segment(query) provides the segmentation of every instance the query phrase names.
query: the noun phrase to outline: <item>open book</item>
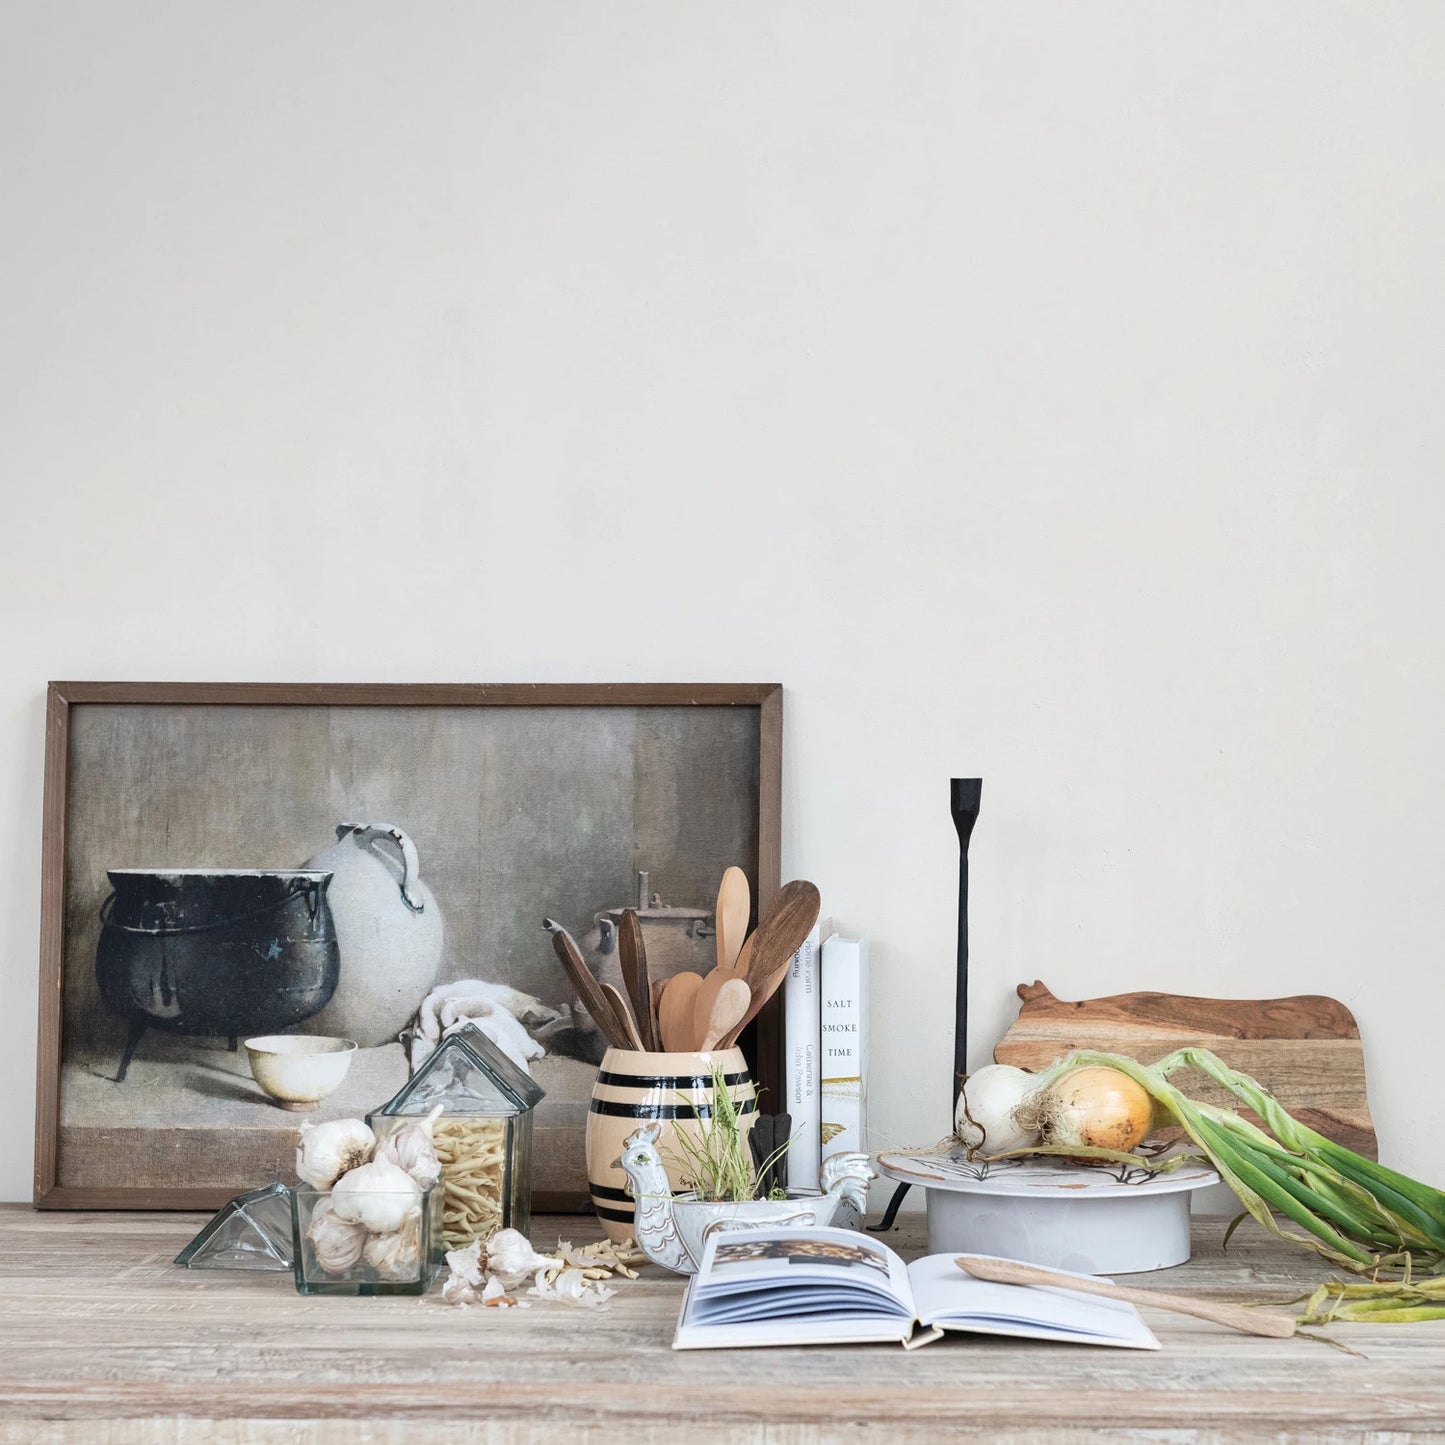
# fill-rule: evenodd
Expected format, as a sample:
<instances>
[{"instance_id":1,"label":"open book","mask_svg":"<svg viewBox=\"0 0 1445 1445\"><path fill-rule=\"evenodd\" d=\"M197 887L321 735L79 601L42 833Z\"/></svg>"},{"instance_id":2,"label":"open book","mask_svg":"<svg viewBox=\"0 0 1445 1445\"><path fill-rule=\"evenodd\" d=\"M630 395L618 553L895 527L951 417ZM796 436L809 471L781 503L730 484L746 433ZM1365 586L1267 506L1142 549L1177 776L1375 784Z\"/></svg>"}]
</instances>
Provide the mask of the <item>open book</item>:
<instances>
[{"instance_id":1,"label":"open book","mask_svg":"<svg viewBox=\"0 0 1445 1445\"><path fill-rule=\"evenodd\" d=\"M1159 1344L1131 1304L1052 1288L990 1283L974 1278L955 1265L956 1254L931 1255L908 1265L882 1243L862 1233L832 1228L719 1231L708 1241L699 1273L689 1282L672 1347L679 1349L857 1342L898 1342L915 1347L951 1330L1155 1350Z\"/></svg>"}]
</instances>

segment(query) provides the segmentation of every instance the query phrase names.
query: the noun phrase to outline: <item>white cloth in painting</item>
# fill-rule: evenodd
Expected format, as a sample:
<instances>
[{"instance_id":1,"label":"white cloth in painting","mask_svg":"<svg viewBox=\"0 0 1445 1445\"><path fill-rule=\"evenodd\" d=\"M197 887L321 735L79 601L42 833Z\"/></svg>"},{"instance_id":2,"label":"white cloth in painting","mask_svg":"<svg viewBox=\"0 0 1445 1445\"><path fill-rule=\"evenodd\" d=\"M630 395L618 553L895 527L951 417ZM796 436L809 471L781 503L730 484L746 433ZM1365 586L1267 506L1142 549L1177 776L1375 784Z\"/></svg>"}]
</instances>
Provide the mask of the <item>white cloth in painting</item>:
<instances>
[{"instance_id":1,"label":"white cloth in painting","mask_svg":"<svg viewBox=\"0 0 1445 1445\"><path fill-rule=\"evenodd\" d=\"M529 1061L543 1057L546 1051L528 1030L537 1030L558 1022L562 1016L558 1011L538 999L507 985L476 980L459 980L436 986L425 998L417 1011L416 1028L409 1040L411 1070L416 1071L443 1038L472 1023L530 1075Z\"/></svg>"}]
</instances>

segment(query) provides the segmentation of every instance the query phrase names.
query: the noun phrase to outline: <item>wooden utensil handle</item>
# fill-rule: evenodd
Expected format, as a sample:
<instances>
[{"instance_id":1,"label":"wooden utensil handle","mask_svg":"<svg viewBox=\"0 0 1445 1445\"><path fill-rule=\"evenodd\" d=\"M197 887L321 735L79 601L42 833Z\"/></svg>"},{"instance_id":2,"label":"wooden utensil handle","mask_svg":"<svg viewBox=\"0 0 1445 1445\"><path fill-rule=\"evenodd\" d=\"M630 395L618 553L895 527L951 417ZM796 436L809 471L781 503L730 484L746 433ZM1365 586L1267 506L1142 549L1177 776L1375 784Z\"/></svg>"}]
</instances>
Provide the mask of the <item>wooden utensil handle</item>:
<instances>
[{"instance_id":1,"label":"wooden utensil handle","mask_svg":"<svg viewBox=\"0 0 1445 1445\"><path fill-rule=\"evenodd\" d=\"M652 999L645 947L639 919L635 910L625 909L618 926L618 949L623 980L638 1035L644 1048L654 1050L659 1047L652 1025Z\"/></svg>"},{"instance_id":2,"label":"wooden utensil handle","mask_svg":"<svg viewBox=\"0 0 1445 1445\"><path fill-rule=\"evenodd\" d=\"M560 925L549 919L543 919L543 926L551 934L554 950L580 999L595 1023L614 1047L623 1048L631 1047L611 1006L602 993L569 933Z\"/></svg>"},{"instance_id":3,"label":"wooden utensil handle","mask_svg":"<svg viewBox=\"0 0 1445 1445\"><path fill-rule=\"evenodd\" d=\"M977 1278L998 1283L1047 1286L1116 1299L1134 1304L1190 1315L1247 1333L1273 1338L1286 1338L1295 1334L1295 1321L1291 1317L1275 1312L1256 1310L1224 1302L1209 1301L1172 1293L1120 1286L1105 1280L1082 1278L1010 1260L964 1256L956 1258L955 1263L966 1272Z\"/></svg>"},{"instance_id":4,"label":"wooden utensil handle","mask_svg":"<svg viewBox=\"0 0 1445 1445\"><path fill-rule=\"evenodd\" d=\"M625 1038L625 1047L638 1051L643 1051L644 1045L640 1032L627 1001L612 984L602 983L599 989L611 1008L615 1019Z\"/></svg>"}]
</instances>

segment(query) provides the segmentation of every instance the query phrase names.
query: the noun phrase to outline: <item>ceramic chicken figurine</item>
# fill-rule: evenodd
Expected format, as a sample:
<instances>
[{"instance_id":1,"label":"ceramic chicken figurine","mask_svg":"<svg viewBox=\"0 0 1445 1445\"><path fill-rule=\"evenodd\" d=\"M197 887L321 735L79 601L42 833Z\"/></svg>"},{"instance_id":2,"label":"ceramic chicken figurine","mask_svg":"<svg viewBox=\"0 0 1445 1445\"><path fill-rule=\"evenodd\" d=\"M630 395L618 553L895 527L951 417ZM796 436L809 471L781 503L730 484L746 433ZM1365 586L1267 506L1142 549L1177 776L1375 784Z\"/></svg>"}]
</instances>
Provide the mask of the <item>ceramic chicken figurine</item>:
<instances>
[{"instance_id":1,"label":"ceramic chicken figurine","mask_svg":"<svg viewBox=\"0 0 1445 1445\"><path fill-rule=\"evenodd\" d=\"M780 1200L707 1201L690 1194L674 1195L657 1147L660 1126L653 1124L638 1129L627 1138L621 1158L612 1166L624 1170L636 1208L634 1227L638 1246L655 1262L672 1271L689 1275L698 1271L708 1236L717 1229L762 1228L793 1225L858 1228L866 1211L868 1182L874 1177L866 1154L838 1153L822 1161L822 1193L800 1194Z\"/></svg>"}]
</instances>

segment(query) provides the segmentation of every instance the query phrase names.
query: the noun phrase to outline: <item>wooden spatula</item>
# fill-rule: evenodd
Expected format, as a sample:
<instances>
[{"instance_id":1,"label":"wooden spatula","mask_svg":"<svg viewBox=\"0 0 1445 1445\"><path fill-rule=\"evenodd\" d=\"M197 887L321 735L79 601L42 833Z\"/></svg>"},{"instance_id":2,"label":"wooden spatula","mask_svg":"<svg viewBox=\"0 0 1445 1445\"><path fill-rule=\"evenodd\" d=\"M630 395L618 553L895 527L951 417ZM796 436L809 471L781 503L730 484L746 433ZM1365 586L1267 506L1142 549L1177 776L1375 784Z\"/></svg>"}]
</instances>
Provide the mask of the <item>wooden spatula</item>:
<instances>
[{"instance_id":1,"label":"wooden spatula","mask_svg":"<svg viewBox=\"0 0 1445 1445\"><path fill-rule=\"evenodd\" d=\"M613 1046L624 1049L631 1047L621 1023L586 964L575 942L565 928L552 920L544 918L543 927L551 934L554 949L580 999L598 1027Z\"/></svg>"},{"instance_id":2,"label":"wooden spatula","mask_svg":"<svg viewBox=\"0 0 1445 1445\"><path fill-rule=\"evenodd\" d=\"M751 991L747 982L741 978L727 977L717 991L703 1037L700 1044L701 1051L708 1052L718 1047L719 1040L729 1033L741 1021L751 1002Z\"/></svg>"},{"instance_id":3,"label":"wooden spatula","mask_svg":"<svg viewBox=\"0 0 1445 1445\"><path fill-rule=\"evenodd\" d=\"M1152 1307L1188 1315L1223 1325L1245 1333L1274 1338L1287 1338L1297 1333L1295 1319L1281 1313L1254 1309L1223 1302L1204 1300L1178 1294L1120 1286L1106 1280L1081 1278L1040 1267L1004 1259L961 1256L954 1261L959 1267L976 1278L1005 1284L1042 1285L1126 1301L1138 1306Z\"/></svg>"},{"instance_id":4,"label":"wooden spatula","mask_svg":"<svg viewBox=\"0 0 1445 1445\"><path fill-rule=\"evenodd\" d=\"M751 992L750 1006L742 1019L720 1042L725 1047L733 1043L742 1029L754 1018L785 978L793 956L806 940L818 918L821 900L816 886L805 880L794 880L784 886L774 898L751 941L752 947L748 962L748 980Z\"/></svg>"},{"instance_id":5,"label":"wooden spatula","mask_svg":"<svg viewBox=\"0 0 1445 1445\"><path fill-rule=\"evenodd\" d=\"M681 972L668 981L661 1000L660 1025L664 1050L670 1051L691 1051L695 1036L693 1029L693 1006L696 994L703 980L700 975L690 972Z\"/></svg>"},{"instance_id":6,"label":"wooden spatula","mask_svg":"<svg viewBox=\"0 0 1445 1445\"><path fill-rule=\"evenodd\" d=\"M653 1034L651 993L643 934L636 911L630 908L623 911L618 932L618 949L623 980L641 1041L641 1046L653 1051L660 1046Z\"/></svg>"},{"instance_id":7,"label":"wooden spatula","mask_svg":"<svg viewBox=\"0 0 1445 1445\"><path fill-rule=\"evenodd\" d=\"M741 868L732 865L724 873L718 893L715 913L717 968L733 971L736 959L746 937L751 907L750 887L746 875Z\"/></svg>"}]
</instances>

